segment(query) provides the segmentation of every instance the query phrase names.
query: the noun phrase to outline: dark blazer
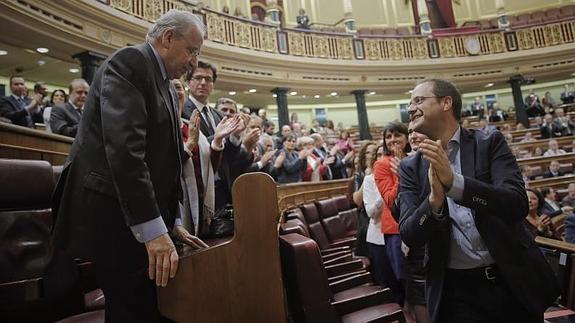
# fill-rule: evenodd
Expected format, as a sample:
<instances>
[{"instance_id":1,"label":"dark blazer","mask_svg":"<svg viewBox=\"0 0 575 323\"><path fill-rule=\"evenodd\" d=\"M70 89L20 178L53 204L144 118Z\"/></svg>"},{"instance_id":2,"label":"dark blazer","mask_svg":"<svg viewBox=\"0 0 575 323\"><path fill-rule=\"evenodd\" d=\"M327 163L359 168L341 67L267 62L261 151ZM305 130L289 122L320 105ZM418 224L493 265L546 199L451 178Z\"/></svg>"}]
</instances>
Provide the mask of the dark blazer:
<instances>
[{"instance_id":1,"label":"dark blazer","mask_svg":"<svg viewBox=\"0 0 575 323\"><path fill-rule=\"evenodd\" d=\"M175 96L170 88L170 81L162 79L160 68L149 44L142 44L121 49L112 55L99 67L92 84L78 132L54 194L53 212L56 216L54 234L54 244L74 256L94 260L103 266L116 266L120 264L137 265L136 269L148 267L145 245L137 241L128 227L161 217L169 231L173 226L177 216L178 202L182 198L181 183L182 162L189 157L183 150Z\"/></svg>"},{"instance_id":2,"label":"dark blazer","mask_svg":"<svg viewBox=\"0 0 575 323\"><path fill-rule=\"evenodd\" d=\"M75 137L77 133L79 124L81 119L81 114L74 108L70 102L68 102L63 105L55 105L52 109L50 115L50 126L53 133L59 134L71 137Z\"/></svg>"},{"instance_id":3,"label":"dark blazer","mask_svg":"<svg viewBox=\"0 0 575 323\"><path fill-rule=\"evenodd\" d=\"M30 128L34 128L34 121L42 118L42 112L37 112L30 114L27 112L25 108L20 107L16 99L11 95L0 98L0 116L11 120L13 124ZM30 104L31 100L27 97L25 100L26 105Z\"/></svg>"},{"instance_id":4,"label":"dark blazer","mask_svg":"<svg viewBox=\"0 0 575 323\"><path fill-rule=\"evenodd\" d=\"M556 210L546 201L545 201L539 210L541 214L547 215L550 217L554 217L562 214L563 213L562 209ZM559 203L556 204L560 205Z\"/></svg>"},{"instance_id":5,"label":"dark blazer","mask_svg":"<svg viewBox=\"0 0 575 323\"><path fill-rule=\"evenodd\" d=\"M559 171L558 170L557 175L554 175L550 172L552 171L547 171L543 174L543 178L546 178L559 177L564 175L563 172Z\"/></svg>"},{"instance_id":6,"label":"dark blazer","mask_svg":"<svg viewBox=\"0 0 575 323\"><path fill-rule=\"evenodd\" d=\"M562 126L560 126L555 123L551 123L551 125L549 126L545 124L540 127L541 140L542 139L560 137L563 131Z\"/></svg>"},{"instance_id":7,"label":"dark blazer","mask_svg":"<svg viewBox=\"0 0 575 323\"><path fill-rule=\"evenodd\" d=\"M296 183L302 181L302 176L306 169L307 165L307 160L303 160L299 158L299 153L294 150L291 153L284 149L286 157L281 168L278 170L277 177L277 182L281 184L292 183Z\"/></svg>"},{"instance_id":8,"label":"dark blazer","mask_svg":"<svg viewBox=\"0 0 575 323\"><path fill-rule=\"evenodd\" d=\"M528 210L528 202L521 174L516 161L500 132L495 132L487 136L481 132L462 128L460 146L462 174L464 178L464 187L463 198L458 203L475 211L475 223L480 234L503 277L518 300L527 310L540 315L559 296L559 288L552 271L530 234L525 228L523 222ZM422 158L421 152L404 159L400 166L400 228L402 240L412 248L426 246L425 265L427 269L426 286L426 295L429 312L433 321L437 322L446 266L448 261L451 225L448 207L444 207L444 218L440 220L432 216L429 202L427 198L430 192L428 177L429 163Z\"/></svg>"}]
</instances>

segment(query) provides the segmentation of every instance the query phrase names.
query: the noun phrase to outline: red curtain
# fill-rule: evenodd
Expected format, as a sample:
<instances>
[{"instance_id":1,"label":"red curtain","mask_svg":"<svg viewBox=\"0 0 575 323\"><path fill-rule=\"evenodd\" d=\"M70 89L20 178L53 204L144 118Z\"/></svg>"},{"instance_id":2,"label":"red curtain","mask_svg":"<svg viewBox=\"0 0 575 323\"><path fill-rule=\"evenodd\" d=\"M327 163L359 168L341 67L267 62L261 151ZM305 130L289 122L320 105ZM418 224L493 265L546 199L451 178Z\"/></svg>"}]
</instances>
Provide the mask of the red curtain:
<instances>
[{"instance_id":1,"label":"red curtain","mask_svg":"<svg viewBox=\"0 0 575 323\"><path fill-rule=\"evenodd\" d=\"M456 27L455 17L454 16L452 4L452 0L434 0L444 21L446 25L446 27Z\"/></svg>"}]
</instances>

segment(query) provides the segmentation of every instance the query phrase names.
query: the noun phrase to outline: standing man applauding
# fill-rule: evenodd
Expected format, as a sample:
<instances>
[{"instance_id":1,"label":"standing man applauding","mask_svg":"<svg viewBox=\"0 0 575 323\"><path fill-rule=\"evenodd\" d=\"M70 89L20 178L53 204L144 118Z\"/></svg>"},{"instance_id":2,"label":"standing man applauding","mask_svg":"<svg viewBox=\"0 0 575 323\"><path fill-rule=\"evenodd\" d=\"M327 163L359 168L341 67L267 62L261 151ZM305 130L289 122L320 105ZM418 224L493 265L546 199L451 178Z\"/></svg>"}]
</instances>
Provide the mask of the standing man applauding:
<instances>
[{"instance_id":1,"label":"standing man applauding","mask_svg":"<svg viewBox=\"0 0 575 323\"><path fill-rule=\"evenodd\" d=\"M54 233L54 245L72 256L93 260L106 298L106 322L158 322L162 319L157 306L156 286L166 286L168 279L175 276L178 266L178 255L168 232L192 246L199 247L203 245L201 241L184 230L178 215L178 202L182 197L181 182L182 162L190 157L183 145L179 128L178 101L169 81L183 75L196 66L206 28L192 12L172 10L159 18L149 30L144 44L121 49L109 57L98 69L85 105L82 120L70 154L55 192L53 210L57 215Z\"/></svg>"},{"instance_id":2,"label":"standing man applauding","mask_svg":"<svg viewBox=\"0 0 575 323\"><path fill-rule=\"evenodd\" d=\"M459 127L461 96L456 87L449 81L438 79L427 79L414 88L408 110L414 130L428 136L420 145L417 153L402 160L400 167L400 232L403 241L411 248L426 247L426 295L430 317L433 322L542 322L544 310L559 296L558 285L548 264L523 224L528 210L528 202L520 170L501 132L484 133Z\"/></svg>"}]
</instances>

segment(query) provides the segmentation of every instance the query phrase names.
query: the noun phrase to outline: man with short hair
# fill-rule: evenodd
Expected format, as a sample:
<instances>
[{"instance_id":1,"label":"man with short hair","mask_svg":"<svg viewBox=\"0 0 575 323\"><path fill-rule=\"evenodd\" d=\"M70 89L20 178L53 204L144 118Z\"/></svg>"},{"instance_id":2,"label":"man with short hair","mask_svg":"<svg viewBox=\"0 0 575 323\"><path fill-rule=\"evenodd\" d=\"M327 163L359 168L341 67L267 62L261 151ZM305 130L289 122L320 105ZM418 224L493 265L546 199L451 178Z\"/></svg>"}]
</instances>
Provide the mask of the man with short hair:
<instances>
[{"instance_id":1,"label":"man with short hair","mask_svg":"<svg viewBox=\"0 0 575 323\"><path fill-rule=\"evenodd\" d=\"M20 75L14 75L9 78L11 92L12 94L6 97L0 98L0 116L9 119L13 124L30 128L35 128L34 124L35 120L42 120L42 114L39 110L39 105L41 105L43 96L39 93L34 94L33 98L29 99L26 95L27 90L24 77Z\"/></svg>"},{"instance_id":2,"label":"man with short hair","mask_svg":"<svg viewBox=\"0 0 575 323\"><path fill-rule=\"evenodd\" d=\"M263 129L264 133L270 136L274 136L275 129L275 125L272 121L268 120L264 120L262 124Z\"/></svg>"},{"instance_id":3,"label":"man with short hair","mask_svg":"<svg viewBox=\"0 0 575 323\"><path fill-rule=\"evenodd\" d=\"M575 102L575 93L574 91L570 89L569 84L565 84L564 87L564 91L561 93L560 98L562 100L563 104L571 104Z\"/></svg>"},{"instance_id":4,"label":"man with short hair","mask_svg":"<svg viewBox=\"0 0 575 323\"><path fill-rule=\"evenodd\" d=\"M426 246L426 296L430 317L433 322L542 322L544 310L553 303L560 291L552 270L524 227L525 216L528 210L528 201L521 174L516 161L500 132L494 132L488 135L476 130L461 128L459 124L462 103L459 91L451 82L441 79L425 79L413 89L408 110L414 130L428 136L419 146L417 153L402 160L400 166L400 184L398 196L400 200L400 228L402 240L411 248Z\"/></svg>"},{"instance_id":5,"label":"man with short hair","mask_svg":"<svg viewBox=\"0 0 575 323\"><path fill-rule=\"evenodd\" d=\"M237 105L235 101L231 99L223 97L218 99L216 106L217 110L222 113L224 117L230 117L237 113Z\"/></svg>"},{"instance_id":6,"label":"man with short hair","mask_svg":"<svg viewBox=\"0 0 575 323\"><path fill-rule=\"evenodd\" d=\"M561 204L562 207L569 206L573 208L575 208L575 183L570 183L568 187L568 194L562 199Z\"/></svg>"},{"instance_id":7,"label":"man with short hair","mask_svg":"<svg viewBox=\"0 0 575 323\"><path fill-rule=\"evenodd\" d=\"M547 178L558 177L563 176L563 174L560 170L560 163L556 160L552 160L549 165L548 167L548 171L547 171L543 174L543 178Z\"/></svg>"},{"instance_id":8,"label":"man with short hair","mask_svg":"<svg viewBox=\"0 0 575 323\"><path fill-rule=\"evenodd\" d=\"M206 245L187 232L181 224L178 202L182 200L182 165L190 156L191 140L184 146L179 128L178 101L170 80L177 78L196 65L205 34L205 28L200 19L189 11L171 10L156 20L147 33L145 43L120 49L103 62L96 72L72 149L54 193L53 212L56 216L53 236L55 248L71 256L91 260L105 296L105 307L106 322L158 322L162 320L157 304L157 287L167 285L168 279L175 276L178 266L178 254L169 234L196 249Z\"/></svg>"},{"instance_id":9,"label":"man with short hair","mask_svg":"<svg viewBox=\"0 0 575 323\"><path fill-rule=\"evenodd\" d=\"M561 129L561 135L564 136L569 136L573 134L573 130L575 130L575 124L569 117L565 116L565 114L563 108L556 108L555 111L555 117L556 115L554 122L557 126L557 128Z\"/></svg>"},{"instance_id":10,"label":"man with short hair","mask_svg":"<svg viewBox=\"0 0 575 323\"><path fill-rule=\"evenodd\" d=\"M79 124L82 116L83 110L89 91L89 85L85 80L80 78L81 79L74 79L69 86L69 100L63 105L55 105L52 109L50 117L50 127L53 133L75 138L77 133Z\"/></svg>"},{"instance_id":11,"label":"man with short hair","mask_svg":"<svg viewBox=\"0 0 575 323\"><path fill-rule=\"evenodd\" d=\"M549 114L545 114L543 118L543 122L540 127L541 138L543 139L559 137L562 135L562 128L557 124L553 122L553 117Z\"/></svg>"}]
</instances>

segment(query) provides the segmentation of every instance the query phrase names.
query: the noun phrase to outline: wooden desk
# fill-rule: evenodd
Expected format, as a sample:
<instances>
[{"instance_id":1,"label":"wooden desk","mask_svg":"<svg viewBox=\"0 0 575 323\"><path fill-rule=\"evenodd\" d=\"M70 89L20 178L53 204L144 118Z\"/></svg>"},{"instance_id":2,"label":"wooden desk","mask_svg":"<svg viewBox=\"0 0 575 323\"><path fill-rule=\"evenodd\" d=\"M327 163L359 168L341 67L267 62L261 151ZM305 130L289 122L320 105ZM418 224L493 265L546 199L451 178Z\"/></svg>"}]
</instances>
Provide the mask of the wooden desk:
<instances>
[{"instance_id":1,"label":"wooden desk","mask_svg":"<svg viewBox=\"0 0 575 323\"><path fill-rule=\"evenodd\" d=\"M172 320L183 323L272 322L286 322L286 315L278 242L277 219L276 215L278 211L276 185L271 177L263 173L250 173L239 176L233 186L235 229L235 236L230 240L199 251L187 252L180 257L178 272L165 288L158 288L158 301L160 312Z\"/></svg>"},{"instance_id":2,"label":"wooden desk","mask_svg":"<svg viewBox=\"0 0 575 323\"><path fill-rule=\"evenodd\" d=\"M575 162L575 152L565 154L553 156L542 156L520 159L516 160L521 167L526 165L531 166L540 166L544 169L549 165L551 161L556 160L561 164L566 163L571 163Z\"/></svg>"},{"instance_id":3,"label":"wooden desk","mask_svg":"<svg viewBox=\"0 0 575 323\"><path fill-rule=\"evenodd\" d=\"M4 123L0 123L0 158L43 160L49 161L52 165L63 165L71 149L73 138L54 134L39 130Z\"/></svg>"},{"instance_id":4,"label":"wooden desk","mask_svg":"<svg viewBox=\"0 0 575 323\"><path fill-rule=\"evenodd\" d=\"M289 209L301 205L310 201L314 201L328 198L339 195L346 195L348 190L348 184L351 179L342 179L338 180L334 180L315 182L307 182L288 184L278 185L277 189L278 195L278 202L280 215L283 215L284 212Z\"/></svg>"},{"instance_id":5,"label":"wooden desk","mask_svg":"<svg viewBox=\"0 0 575 323\"><path fill-rule=\"evenodd\" d=\"M521 142L513 143L509 144L510 148L514 147L518 147L520 150L533 149L536 147L540 147L544 150L548 149L548 144L550 139L541 139L530 142L526 142L520 143ZM573 140L575 140L575 136L568 136L564 137L551 138L557 140L560 147L572 144Z\"/></svg>"},{"instance_id":6,"label":"wooden desk","mask_svg":"<svg viewBox=\"0 0 575 323\"><path fill-rule=\"evenodd\" d=\"M575 175L572 174L563 176L559 177L547 178L542 179L532 180L528 182L529 188L534 188L551 187L555 189L555 190L565 188L571 183L575 183Z\"/></svg>"}]
</instances>

